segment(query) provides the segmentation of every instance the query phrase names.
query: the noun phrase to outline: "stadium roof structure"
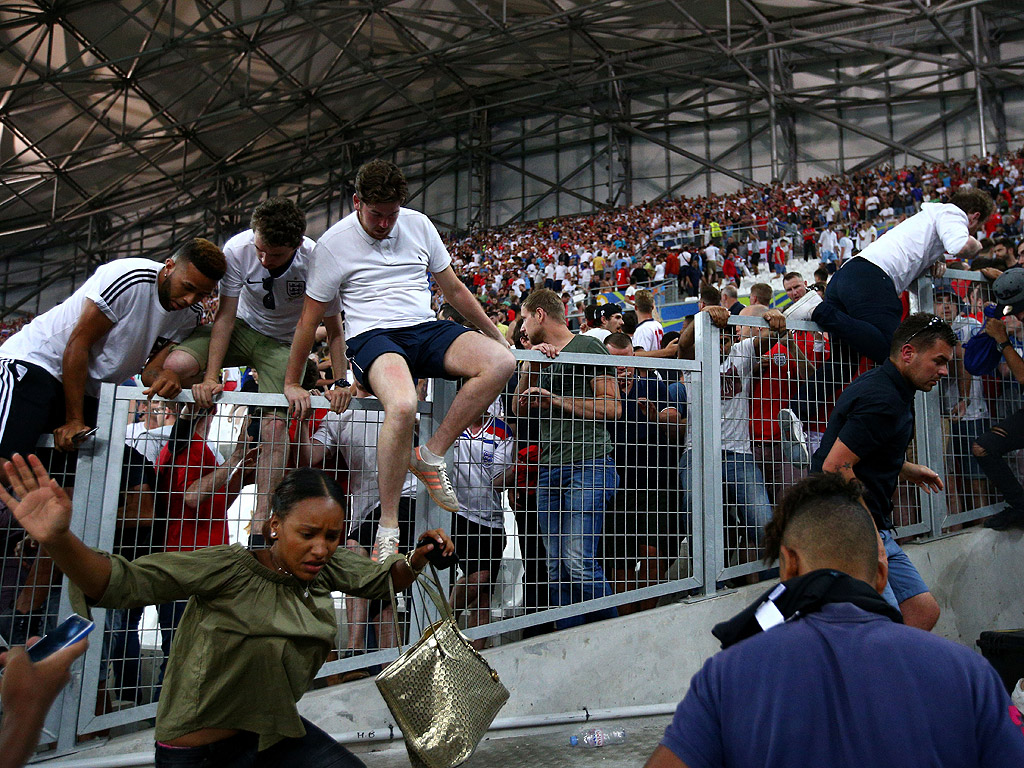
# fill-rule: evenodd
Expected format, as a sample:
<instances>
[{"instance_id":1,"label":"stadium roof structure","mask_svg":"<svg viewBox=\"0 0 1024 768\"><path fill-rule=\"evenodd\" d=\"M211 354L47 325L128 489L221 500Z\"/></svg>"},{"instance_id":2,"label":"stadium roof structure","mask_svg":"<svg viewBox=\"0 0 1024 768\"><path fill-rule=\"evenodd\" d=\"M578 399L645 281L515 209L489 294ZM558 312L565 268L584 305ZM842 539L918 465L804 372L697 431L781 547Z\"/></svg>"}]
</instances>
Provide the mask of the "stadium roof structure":
<instances>
[{"instance_id":1,"label":"stadium roof structure","mask_svg":"<svg viewBox=\"0 0 1024 768\"><path fill-rule=\"evenodd\" d=\"M373 156L418 157L426 171L411 181L420 186L464 163L479 171L492 163L520 169L509 151L519 142L492 138L486 126L529 116L574 116L614 135L668 145L663 131L687 104L630 114L630 98L678 86L712 89L740 105L765 104L770 115L773 176L786 178L788 162L786 115L805 114L872 137L887 149L933 160L915 147L915 136L895 140L838 117L834 107L914 97L916 92L973 73L977 79L977 102L991 109L1002 89L1024 87L1024 58L997 61L989 44L1005 35L1024 35L1024 4L1016 0L469 0L54 0L47 2L8 2L0 6L0 252L13 259L63 245L90 262L108 260L136 233L149 244L241 227L252 202L272 190L286 190L310 207L344 191L355 167ZM875 62L840 81L796 85L791 74L814 62L867 55ZM882 71L909 60L930 64L929 81L890 79L887 93L855 91L852 87L877 81ZM691 149L666 145L666 149L745 183L752 180ZM432 138L457 137L445 148L427 148ZM995 142L1001 139L998 114L994 112ZM559 179L541 180L559 191Z\"/></svg>"}]
</instances>

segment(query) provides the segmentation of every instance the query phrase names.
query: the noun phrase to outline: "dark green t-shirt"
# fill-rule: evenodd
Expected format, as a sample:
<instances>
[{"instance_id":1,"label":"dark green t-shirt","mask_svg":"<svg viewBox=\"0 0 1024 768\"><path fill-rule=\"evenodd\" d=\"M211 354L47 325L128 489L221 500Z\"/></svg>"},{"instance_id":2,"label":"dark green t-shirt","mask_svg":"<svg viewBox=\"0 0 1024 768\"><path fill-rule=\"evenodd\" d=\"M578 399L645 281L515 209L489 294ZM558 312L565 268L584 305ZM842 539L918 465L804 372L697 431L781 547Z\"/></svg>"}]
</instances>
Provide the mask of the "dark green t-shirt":
<instances>
[{"instance_id":1,"label":"dark green t-shirt","mask_svg":"<svg viewBox=\"0 0 1024 768\"><path fill-rule=\"evenodd\" d=\"M555 466L566 465L602 458L610 454L614 446L604 419L584 418L563 409L554 408L550 411L541 414L540 425L541 464ZM591 399L595 397L593 386L594 378L615 376L615 366L578 365L559 362L557 358L539 372L538 386L560 397L584 398ZM577 335L560 352L564 353L610 355L604 345L593 336Z\"/></svg>"}]
</instances>

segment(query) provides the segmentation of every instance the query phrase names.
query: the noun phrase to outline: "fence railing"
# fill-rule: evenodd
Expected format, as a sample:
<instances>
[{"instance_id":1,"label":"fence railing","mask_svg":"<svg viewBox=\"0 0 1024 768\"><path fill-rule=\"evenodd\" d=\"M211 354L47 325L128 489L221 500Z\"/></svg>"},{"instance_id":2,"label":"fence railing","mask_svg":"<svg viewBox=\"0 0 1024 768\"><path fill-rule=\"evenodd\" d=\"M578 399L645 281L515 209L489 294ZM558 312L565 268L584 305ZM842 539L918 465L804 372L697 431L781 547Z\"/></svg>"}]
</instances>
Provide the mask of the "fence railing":
<instances>
[{"instance_id":1,"label":"fence railing","mask_svg":"<svg viewBox=\"0 0 1024 768\"><path fill-rule=\"evenodd\" d=\"M485 416L467 429L448 453L448 467L464 509L455 516L442 510L410 479L400 514L409 517L403 550L430 526L450 529L462 556L461 568L443 574L471 639L497 645L523 634L626 613L685 595L705 596L766 570L760 558L761 527L781 491L808 471L806 456L793 454L779 428L779 411L796 403L809 370L828 358L829 348L812 322L792 322L790 339L761 338L761 318L734 318L724 332L697 314L693 360L666 360L593 354L562 354L552 363L538 352L516 352L520 365L542 363L538 391L517 392L517 376ZM261 486L297 465L313 464L336 476L348 493L347 547L367 552L379 498L376 488L376 437L383 417L376 399L357 399L343 416L325 415L327 400L314 397L317 418L282 435L272 425L285 401L279 394L224 393L216 412L177 430L179 454L164 446L173 429L168 407L186 424L191 396L184 392L175 404L149 404L138 388L107 386L102 389L96 435L80 449L73 484L73 530L86 544L128 556L226 542L247 544L261 517ZM181 610L166 607L141 611L94 610L97 626L88 653L49 719L45 740L68 752L81 735L154 717L161 663ZM999 498L971 463L970 438L1019 404L1019 386L1000 372L970 385L983 398L987 416L951 414L943 387L917 395L917 435L910 452L946 477L947 491L929 495L901 486L893 513L899 536L934 536L994 512ZM396 658L388 610L398 611L401 632L414 639L436 614L432 604L415 591L393 608L336 595L339 631L335 653L317 675L324 685ZM13 547L21 529L7 518L3 554L5 614L17 598L43 632L71 610L66 590L44 572L35 549ZM435 380L419 410L418 439L425 442L456 397L456 383ZM828 397L803 403L810 438L824 430ZM220 460L242 465L238 479L226 471L199 502L193 485L214 472ZM913 298L914 309L931 310L937 306L931 281L922 281ZM264 469L249 466L253 446L281 458ZM593 394L613 380L620 394L618 409ZM978 273L948 273L959 285L981 281ZM974 329L964 306L956 327Z\"/></svg>"}]
</instances>

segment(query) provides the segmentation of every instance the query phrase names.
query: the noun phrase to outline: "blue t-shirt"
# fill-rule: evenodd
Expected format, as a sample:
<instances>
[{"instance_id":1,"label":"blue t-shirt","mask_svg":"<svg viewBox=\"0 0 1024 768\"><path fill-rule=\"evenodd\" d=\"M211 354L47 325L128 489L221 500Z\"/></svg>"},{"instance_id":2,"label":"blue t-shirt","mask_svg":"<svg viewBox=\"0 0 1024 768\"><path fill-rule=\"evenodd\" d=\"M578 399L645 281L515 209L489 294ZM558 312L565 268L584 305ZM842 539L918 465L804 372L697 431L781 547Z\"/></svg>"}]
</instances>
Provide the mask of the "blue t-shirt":
<instances>
[{"instance_id":1,"label":"blue t-shirt","mask_svg":"<svg viewBox=\"0 0 1024 768\"><path fill-rule=\"evenodd\" d=\"M695 676L661 743L691 768L759 766L765 768L864 768L870 766L1019 768L1024 765L1024 731L1011 720L1009 698L995 670L982 657L957 644L844 603L825 606L822 611L751 637L709 659Z\"/></svg>"}]
</instances>

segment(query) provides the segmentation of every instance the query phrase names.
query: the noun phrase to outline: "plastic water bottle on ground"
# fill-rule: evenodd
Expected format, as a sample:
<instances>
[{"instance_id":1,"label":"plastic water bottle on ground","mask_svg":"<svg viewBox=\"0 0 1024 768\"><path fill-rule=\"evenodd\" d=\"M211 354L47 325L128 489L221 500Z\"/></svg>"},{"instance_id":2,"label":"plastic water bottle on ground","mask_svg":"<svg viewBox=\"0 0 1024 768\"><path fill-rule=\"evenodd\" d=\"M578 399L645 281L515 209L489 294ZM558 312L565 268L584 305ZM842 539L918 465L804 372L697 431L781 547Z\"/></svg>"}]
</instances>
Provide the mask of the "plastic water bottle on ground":
<instances>
[{"instance_id":1,"label":"plastic water bottle on ground","mask_svg":"<svg viewBox=\"0 0 1024 768\"><path fill-rule=\"evenodd\" d=\"M584 747L600 747L608 745L619 744L625 742L626 738L626 733L622 730L606 730L599 728L585 728L570 737L570 745Z\"/></svg>"}]
</instances>

